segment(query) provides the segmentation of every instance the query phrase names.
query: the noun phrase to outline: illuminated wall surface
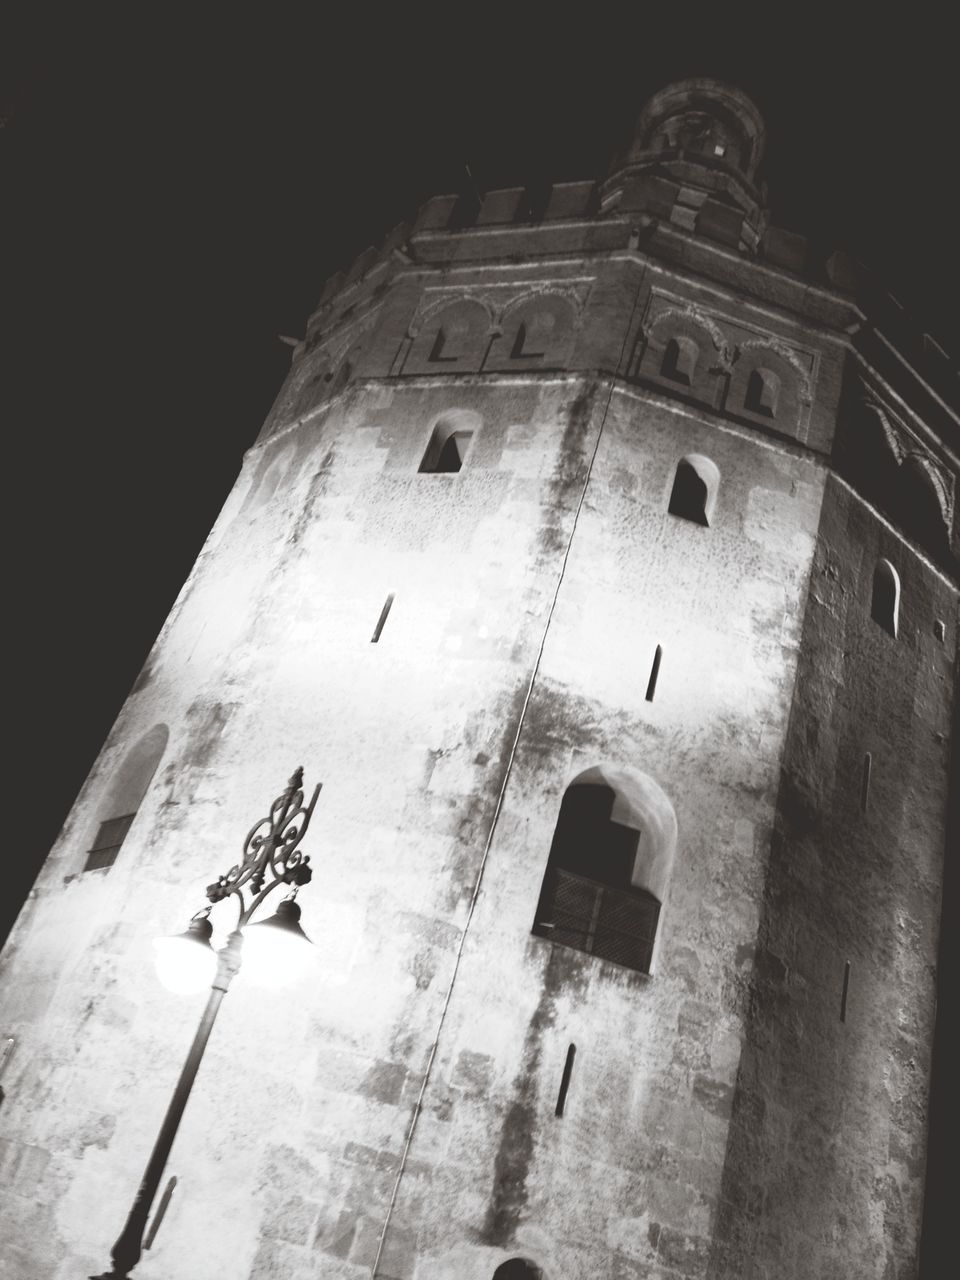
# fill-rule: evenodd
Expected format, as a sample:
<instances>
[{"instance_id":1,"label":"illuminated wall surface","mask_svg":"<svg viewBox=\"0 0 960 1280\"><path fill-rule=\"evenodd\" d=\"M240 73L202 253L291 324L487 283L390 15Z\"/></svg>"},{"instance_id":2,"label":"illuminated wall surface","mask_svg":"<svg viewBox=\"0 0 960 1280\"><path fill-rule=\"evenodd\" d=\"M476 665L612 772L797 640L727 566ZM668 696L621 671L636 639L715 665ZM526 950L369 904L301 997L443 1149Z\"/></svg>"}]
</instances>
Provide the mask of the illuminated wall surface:
<instances>
[{"instance_id":1,"label":"illuminated wall surface","mask_svg":"<svg viewBox=\"0 0 960 1280\"><path fill-rule=\"evenodd\" d=\"M153 975L152 938L181 930L298 763L324 788L306 842L316 874L299 899L316 966L296 988L269 994L237 982L226 997L166 1172L178 1184L137 1276L172 1278L479 1280L503 1278L908 1277L915 1274L922 1194L957 611L954 504L960 422L945 403L949 364L856 264L769 226L754 182L763 124L739 93L691 81L647 104L634 143L604 182L488 193L479 210L442 196L327 287L268 421L44 868L4 955L0 1032L15 1040L3 1078L1 1275L22 1280L74 1280L106 1269L205 999L168 994ZM218 943L233 922L226 904L212 913Z\"/></svg>"}]
</instances>

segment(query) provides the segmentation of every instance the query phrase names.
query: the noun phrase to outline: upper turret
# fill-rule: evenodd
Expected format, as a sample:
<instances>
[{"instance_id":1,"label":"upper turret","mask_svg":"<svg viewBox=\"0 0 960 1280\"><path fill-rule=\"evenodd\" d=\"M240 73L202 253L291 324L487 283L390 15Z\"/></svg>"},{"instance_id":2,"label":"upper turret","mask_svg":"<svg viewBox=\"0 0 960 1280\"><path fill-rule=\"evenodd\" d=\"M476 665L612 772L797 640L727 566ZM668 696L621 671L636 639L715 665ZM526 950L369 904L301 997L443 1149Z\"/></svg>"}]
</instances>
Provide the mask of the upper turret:
<instances>
[{"instance_id":1,"label":"upper turret","mask_svg":"<svg viewBox=\"0 0 960 1280\"><path fill-rule=\"evenodd\" d=\"M615 160L603 189L603 207L621 203L631 206L631 193L641 196L648 184L642 180L650 177L674 183L684 191L692 220L705 202L724 205L743 214L743 246L754 249L764 229L763 191L755 181L765 142L765 127L756 106L740 90L710 79L690 79L670 85L653 96L640 113L631 143Z\"/></svg>"}]
</instances>

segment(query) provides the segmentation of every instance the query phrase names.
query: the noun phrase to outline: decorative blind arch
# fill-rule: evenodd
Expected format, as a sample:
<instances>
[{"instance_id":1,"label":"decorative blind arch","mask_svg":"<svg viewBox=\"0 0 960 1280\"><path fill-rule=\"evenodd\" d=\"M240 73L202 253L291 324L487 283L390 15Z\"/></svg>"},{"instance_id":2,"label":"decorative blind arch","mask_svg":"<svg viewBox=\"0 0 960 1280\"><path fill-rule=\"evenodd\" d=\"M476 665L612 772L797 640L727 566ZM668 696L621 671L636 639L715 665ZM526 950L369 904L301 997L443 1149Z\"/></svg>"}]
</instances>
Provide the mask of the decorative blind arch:
<instances>
[{"instance_id":1,"label":"decorative blind arch","mask_svg":"<svg viewBox=\"0 0 960 1280\"><path fill-rule=\"evenodd\" d=\"M493 341L483 366L485 370L509 371L518 368L566 368L571 357L577 322L577 311L571 299L557 293L543 292L526 295L511 303L503 313L500 333Z\"/></svg>"},{"instance_id":2,"label":"decorative blind arch","mask_svg":"<svg viewBox=\"0 0 960 1280\"><path fill-rule=\"evenodd\" d=\"M144 734L128 752L114 776L98 811L98 826L84 866L83 871L106 868L113 865L153 778L167 744L169 734L166 724L157 724Z\"/></svg>"},{"instance_id":3,"label":"decorative blind arch","mask_svg":"<svg viewBox=\"0 0 960 1280\"><path fill-rule=\"evenodd\" d=\"M462 298L432 310L423 320L419 331L415 334L410 351L404 363L404 373L427 374L457 372L478 372L484 359L489 338L491 319L487 308L476 299Z\"/></svg>"}]
</instances>

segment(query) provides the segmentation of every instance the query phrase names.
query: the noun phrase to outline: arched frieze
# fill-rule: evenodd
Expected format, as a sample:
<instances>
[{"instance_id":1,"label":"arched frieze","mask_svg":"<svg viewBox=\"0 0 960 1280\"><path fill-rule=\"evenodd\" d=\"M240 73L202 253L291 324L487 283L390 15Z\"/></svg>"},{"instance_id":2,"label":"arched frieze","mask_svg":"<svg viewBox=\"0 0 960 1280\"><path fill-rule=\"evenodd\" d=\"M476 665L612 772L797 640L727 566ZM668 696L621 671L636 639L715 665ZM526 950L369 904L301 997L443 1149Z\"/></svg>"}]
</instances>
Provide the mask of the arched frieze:
<instances>
[{"instance_id":1,"label":"arched frieze","mask_svg":"<svg viewBox=\"0 0 960 1280\"><path fill-rule=\"evenodd\" d=\"M748 368L758 365L771 364L776 372L776 365L782 362L790 367L796 379L797 389L797 400L806 406L813 403L813 383L810 371L792 348L774 338L766 339L747 340L737 345L733 355L733 365L742 363Z\"/></svg>"},{"instance_id":2,"label":"arched frieze","mask_svg":"<svg viewBox=\"0 0 960 1280\"><path fill-rule=\"evenodd\" d=\"M723 332L714 319L693 305L671 305L656 314L647 324L641 335L642 340L649 345L659 342L663 345L675 331L685 333L691 326L707 335L716 355L711 359L725 371L729 371L733 360L733 352Z\"/></svg>"},{"instance_id":3,"label":"arched frieze","mask_svg":"<svg viewBox=\"0 0 960 1280\"><path fill-rule=\"evenodd\" d=\"M808 421L813 400L813 384L810 372L796 352L785 344L773 338L747 339L737 345L724 404L724 412L770 426L776 430L795 437L801 436Z\"/></svg>"},{"instance_id":4,"label":"arched frieze","mask_svg":"<svg viewBox=\"0 0 960 1280\"><path fill-rule=\"evenodd\" d=\"M529 300L546 295L565 299L572 307L578 325L590 291L592 280L577 279L573 280L559 280L517 281L506 284L425 289L408 327L407 337L414 340L423 328L437 312L455 302L475 301L487 309L491 331L498 332L510 310Z\"/></svg>"}]
</instances>

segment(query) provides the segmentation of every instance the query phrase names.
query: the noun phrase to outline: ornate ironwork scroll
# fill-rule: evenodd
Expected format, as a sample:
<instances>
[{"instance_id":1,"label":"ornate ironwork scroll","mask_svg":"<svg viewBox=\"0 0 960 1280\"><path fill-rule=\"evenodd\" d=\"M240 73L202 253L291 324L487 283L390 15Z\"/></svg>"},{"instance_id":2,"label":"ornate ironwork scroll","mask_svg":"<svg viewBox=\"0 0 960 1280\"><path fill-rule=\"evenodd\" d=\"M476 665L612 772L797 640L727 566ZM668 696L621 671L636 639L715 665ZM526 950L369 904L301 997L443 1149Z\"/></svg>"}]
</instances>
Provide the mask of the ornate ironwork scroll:
<instances>
[{"instance_id":1,"label":"ornate ironwork scroll","mask_svg":"<svg viewBox=\"0 0 960 1280\"><path fill-rule=\"evenodd\" d=\"M308 805L304 805L303 770L300 766L291 778L286 789L272 804L268 815L255 824L246 837L242 859L206 888L206 895L212 904L234 895L238 898L238 929L247 923L264 897L281 883L298 888L310 882L312 874L308 856L301 853L298 847L308 827L322 784L316 786Z\"/></svg>"}]
</instances>

